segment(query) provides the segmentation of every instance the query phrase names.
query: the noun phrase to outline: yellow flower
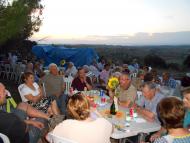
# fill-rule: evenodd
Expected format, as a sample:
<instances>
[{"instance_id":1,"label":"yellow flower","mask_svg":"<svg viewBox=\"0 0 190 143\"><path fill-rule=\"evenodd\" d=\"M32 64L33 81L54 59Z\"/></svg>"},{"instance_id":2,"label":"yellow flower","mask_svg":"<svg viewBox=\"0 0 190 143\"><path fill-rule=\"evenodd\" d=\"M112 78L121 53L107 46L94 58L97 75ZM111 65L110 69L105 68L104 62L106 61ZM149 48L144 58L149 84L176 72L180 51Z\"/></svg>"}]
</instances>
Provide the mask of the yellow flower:
<instances>
[{"instance_id":1,"label":"yellow flower","mask_svg":"<svg viewBox=\"0 0 190 143\"><path fill-rule=\"evenodd\" d=\"M117 89L115 88L119 85L119 81L118 78L114 77L111 77L108 82L108 87L111 89Z\"/></svg>"},{"instance_id":2,"label":"yellow flower","mask_svg":"<svg viewBox=\"0 0 190 143\"><path fill-rule=\"evenodd\" d=\"M65 60L64 59L60 61L60 65L63 66L65 64Z\"/></svg>"}]
</instances>

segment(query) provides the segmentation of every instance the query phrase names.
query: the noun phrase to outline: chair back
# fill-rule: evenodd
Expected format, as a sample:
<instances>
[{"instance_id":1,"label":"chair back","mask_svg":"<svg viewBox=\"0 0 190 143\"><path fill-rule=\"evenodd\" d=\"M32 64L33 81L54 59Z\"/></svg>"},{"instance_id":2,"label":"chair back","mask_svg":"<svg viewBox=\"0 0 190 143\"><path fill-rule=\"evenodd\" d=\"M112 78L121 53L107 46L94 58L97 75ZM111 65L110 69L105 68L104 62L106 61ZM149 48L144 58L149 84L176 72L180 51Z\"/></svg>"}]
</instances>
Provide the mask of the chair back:
<instances>
[{"instance_id":1,"label":"chair back","mask_svg":"<svg viewBox=\"0 0 190 143\"><path fill-rule=\"evenodd\" d=\"M20 84L18 87L18 89L20 96L22 100L22 102L25 102L21 91L24 85L25 84Z\"/></svg>"},{"instance_id":2,"label":"chair back","mask_svg":"<svg viewBox=\"0 0 190 143\"><path fill-rule=\"evenodd\" d=\"M73 79L73 77L71 76L66 77L68 78L64 78L65 88L65 94L69 94L69 92Z\"/></svg>"},{"instance_id":3,"label":"chair back","mask_svg":"<svg viewBox=\"0 0 190 143\"><path fill-rule=\"evenodd\" d=\"M10 143L10 141L8 137L4 134L0 133L0 138L2 139L3 143Z\"/></svg>"},{"instance_id":4,"label":"chair back","mask_svg":"<svg viewBox=\"0 0 190 143\"><path fill-rule=\"evenodd\" d=\"M78 143L69 139L57 136L52 134L52 132L50 132L49 134L48 132L47 139L50 143Z\"/></svg>"}]
</instances>

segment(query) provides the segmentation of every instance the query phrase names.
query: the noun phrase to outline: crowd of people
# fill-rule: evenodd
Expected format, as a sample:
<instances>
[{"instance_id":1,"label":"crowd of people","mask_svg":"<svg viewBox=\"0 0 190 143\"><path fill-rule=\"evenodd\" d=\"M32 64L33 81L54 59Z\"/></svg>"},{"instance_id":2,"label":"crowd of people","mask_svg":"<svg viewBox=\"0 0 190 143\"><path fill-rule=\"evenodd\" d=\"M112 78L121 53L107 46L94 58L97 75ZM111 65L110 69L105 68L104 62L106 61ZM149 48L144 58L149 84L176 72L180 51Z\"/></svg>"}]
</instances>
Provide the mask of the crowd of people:
<instances>
[{"instance_id":1,"label":"crowd of people","mask_svg":"<svg viewBox=\"0 0 190 143\"><path fill-rule=\"evenodd\" d=\"M1 62L0 74L1 78L6 78L11 81L12 73L6 77L6 71L3 70L5 63L9 64L11 68L18 66L23 68L21 81L18 86L18 90L22 101L16 105L16 107L9 105L11 110L7 111L7 99L12 98L10 93L6 88L3 83L0 83L0 133L4 134L9 138L10 142L17 143L36 143L52 141L52 135L68 139L80 143L109 143L111 135L114 130L112 124L101 116L97 110L91 107L89 101L80 91L95 90L103 90L112 100L116 93L118 94L118 105L127 108L133 107L137 112L141 116L149 122L156 122L161 125L161 129L155 133L151 133L145 142L166 143L177 143L182 142L186 143L190 142L190 133L189 129L190 121L190 83L180 81L173 78L168 72L163 72L160 76L156 70L146 66L141 67L135 62L129 65L127 64L117 65L109 63L102 59L98 62L94 61L91 65L87 65L77 68L72 62L68 61L65 68L59 67L54 63L49 64L48 69L44 67L44 61L33 58L29 60L23 60L18 63L18 58L14 55ZM107 86L110 77L118 77L119 84L114 91ZM70 87L71 91L66 92L66 86L65 79L71 76ZM96 113L96 118L93 118L92 113ZM74 90L75 94L71 94Z\"/></svg>"}]
</instances>

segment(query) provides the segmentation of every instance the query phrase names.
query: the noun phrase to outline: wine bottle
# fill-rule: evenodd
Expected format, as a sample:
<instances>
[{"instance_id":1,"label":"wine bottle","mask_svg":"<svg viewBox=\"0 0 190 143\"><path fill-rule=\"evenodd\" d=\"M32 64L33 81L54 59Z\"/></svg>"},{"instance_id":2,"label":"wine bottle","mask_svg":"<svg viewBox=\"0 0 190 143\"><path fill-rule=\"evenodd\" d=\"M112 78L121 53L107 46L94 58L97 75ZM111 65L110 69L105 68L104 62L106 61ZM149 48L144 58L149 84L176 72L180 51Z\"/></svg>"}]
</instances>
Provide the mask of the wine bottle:
<instances>
[{"instance_id":1,"label":"wine bottle","mask_svg":"<svg viewBox=\"0 0 190 143\"><path fill-rule=\"evenodd\" d=\"M110 114L112 115L116 115L116 113L115 104L113 100L111 107L110 108Z\"/></svg>"}]
</instances>

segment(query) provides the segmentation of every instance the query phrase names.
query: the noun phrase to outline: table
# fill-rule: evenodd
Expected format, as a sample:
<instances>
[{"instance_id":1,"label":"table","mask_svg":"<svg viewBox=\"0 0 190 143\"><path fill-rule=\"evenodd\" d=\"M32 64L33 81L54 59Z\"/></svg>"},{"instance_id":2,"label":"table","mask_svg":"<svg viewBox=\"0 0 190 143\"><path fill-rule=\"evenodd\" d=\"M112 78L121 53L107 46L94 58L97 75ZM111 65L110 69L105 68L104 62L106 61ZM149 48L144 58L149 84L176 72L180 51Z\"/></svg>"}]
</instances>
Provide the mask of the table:
<instances>
[{"instance_id":1,"label":"table","mask_svg":"<svg viewBox=\"0 0 190 143\"><path fill-rule=\"evenodd\" d=\"M113 124L114 124L122 126L125 131L119 131L118 129L114 128L114 132L112 133L111 137L115 139L119 139L120 141L125 138L135 136L142 132L145 133L149 133L154 132L160 130L161 127L160 124L159 124L155 122L149 122L144 120L146 122L137 122L134 120L142 119L143 121L142 117L138 116L136 119L132 120L129 122L126 121L126 111L127 113L129 109L128 108L119 106L119 110L118 111L122 112L124 114L122 118L117 118L116 116L112 116L110 119L110 116L103 115L104 119L105 118ZM94 102L98 104L101 103L101 98L100 100L99 92L95 91L91 91L89 94L91 95L89 96L93 96L93 92L95 93L94 96L97 96L93 99L95 100ZM99 112L100 113L105 110L109 110L111 105L112 104L108 103L106 105L102 104L102 105L97 107L97 109ZM126 123L128 123L130 124L129 127L125 126ZM109 97L105 95L103 96L108 99Z\"/></svg>"}]
</instances>

